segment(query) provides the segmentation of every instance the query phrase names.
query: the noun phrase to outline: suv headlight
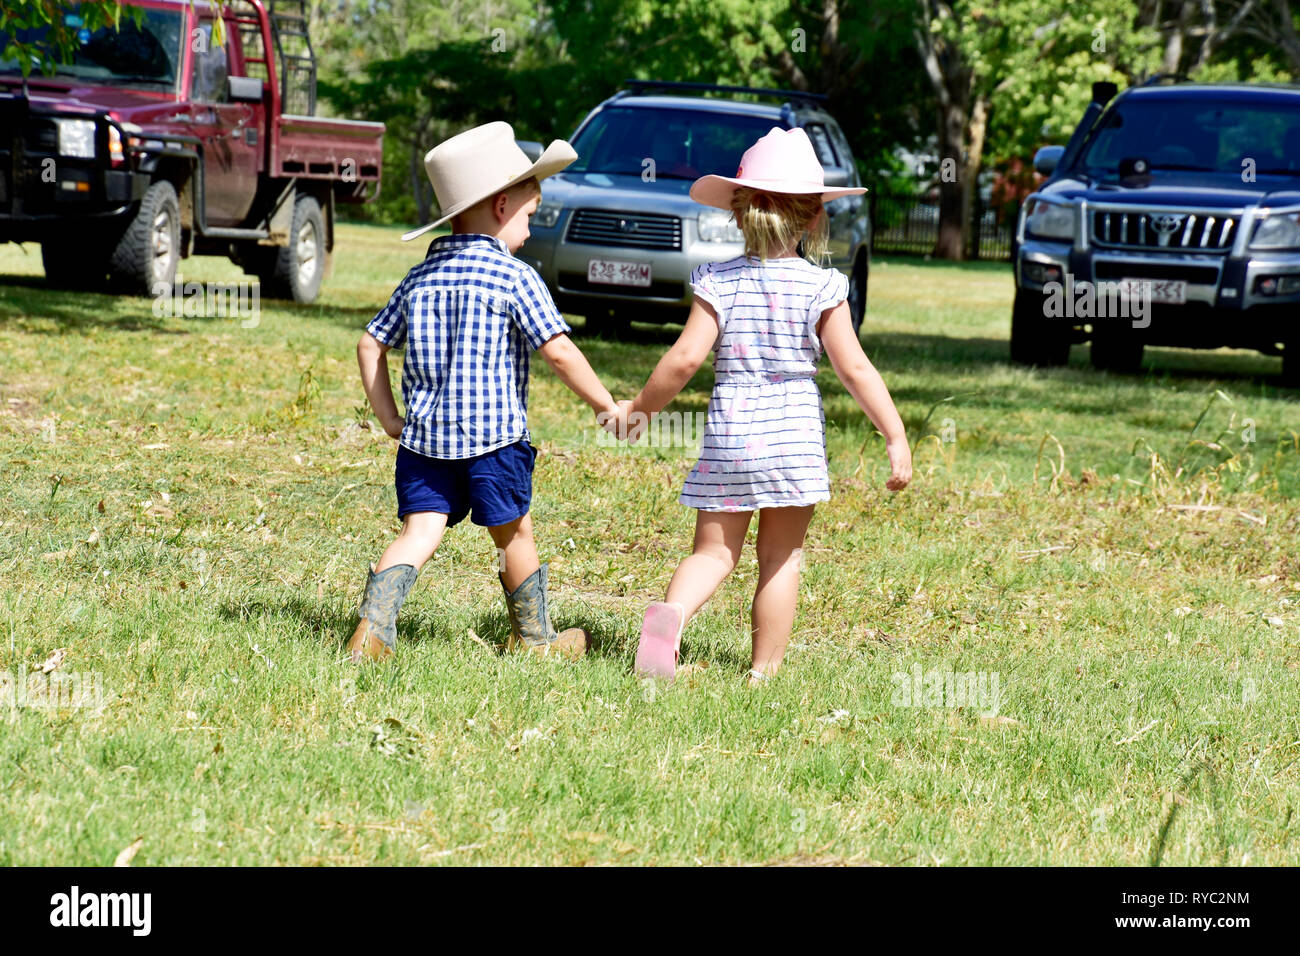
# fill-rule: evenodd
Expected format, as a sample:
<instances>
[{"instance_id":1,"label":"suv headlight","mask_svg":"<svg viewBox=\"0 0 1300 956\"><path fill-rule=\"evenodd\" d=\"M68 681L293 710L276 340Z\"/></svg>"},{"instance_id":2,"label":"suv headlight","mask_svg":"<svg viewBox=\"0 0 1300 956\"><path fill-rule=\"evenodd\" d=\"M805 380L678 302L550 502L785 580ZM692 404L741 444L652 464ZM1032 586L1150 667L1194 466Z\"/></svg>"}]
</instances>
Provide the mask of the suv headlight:
<instances>
[{"instance_id":1,"label":"suv headlight","mask_svg":"<svg viewBox=\"0 0 1300 956\"><path fill-rule=\"evenodd\" d=\"M1075 236L1075 207L1059 205L1038 200L1034 202L1029 211L1025 221L1026 233L1035 237L1070 240Z\"/></svg>"},{"instance_id":2,"label":"suv headlight","mask_svg":"<svg viewBox=\"0 0 1300 956\"><path fill-rule=\"evenodd\" d=\"M555 226L563 209L563 204L555 201L542 201L531 218L530 224L540 228L551 228Z\"/></svg>"},{"instance_id":3,"label":"suv headlight","mask_svg":"<svg viewBox=\"0 0 1300 956\"><path fill-rule=\"evenodd\" d=\"M737 225L733 221L732 213L722 210L703 210L698 217L698 232L700 240L708 242L721 242L744 243L744 235Z\"/></svg>"},{"instance_id":4,"label":"suv headlight","mask_svg":"<svg viewBox=\"0 0 1300 956\"><path fill-rule=\"evenodd\" d=\"M1251 249L1290 249L1300 247L1300 213L1271 214L1258 222L1250 244Z\"/></svg>"},{"instance_id":5,"label":"suv headlight","mask_svg":"<svg viewBox=\"0 0 1300 956\"><path fill-rule=\"evenodd\" d=\"M91 120L56 119L59 153L67 157L92 159L95 155L95 122Z\"/></svg>"}]
</instances>

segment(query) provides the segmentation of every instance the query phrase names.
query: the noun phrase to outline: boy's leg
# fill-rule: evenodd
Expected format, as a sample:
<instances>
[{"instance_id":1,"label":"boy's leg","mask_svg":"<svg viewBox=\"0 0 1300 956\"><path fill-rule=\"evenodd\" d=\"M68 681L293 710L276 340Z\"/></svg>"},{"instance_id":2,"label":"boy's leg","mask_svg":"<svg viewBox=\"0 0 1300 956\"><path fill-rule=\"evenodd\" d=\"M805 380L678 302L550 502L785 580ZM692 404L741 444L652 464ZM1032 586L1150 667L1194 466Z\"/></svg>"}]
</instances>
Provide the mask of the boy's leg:
<instances>
[{"instance_id":1,"label":"boy's leg","mask_svg":"<svg viewBox=\"0 0 1300 956\"><path fill-rule=\"evenodd\" d=\"M374 569L378 573L399 564L411 565L418 572L435 552L447 527L448 515L429 511L407 514L403 519L402 530L381 556Z\"/></svg>"},{"instance_id":2,"label":"boy's leg","mask_svg":"<svg viewBox=\"0 0 1300 956\"><path fill-rule=\"evenodd\" d=\"M685 620L689 621L713 594L737 564L743 547L745 535L753 512L715 512L699 511L697 517L693 552L680 563L670 582L664 602L683 606Z\"/></svg>"},{"instance_id":3,"label":"boy's leg","mask_svg":"<svg viewBox=\"0 0 1300 956\"><path fill-rule=\"evenodd\" d=\"M532 532L531 512L513 521L487 529L497 549L498 561L498 571L508 592L512 592L539 569L539 561Z\"/></svg>"},{"instance_id":4,"label":"boy's leg","mask_svg":"<svg viewBox=\"0 0 1300 956\"><path fill-rule=\"evenodd\" d=\"M378 563L368 575L365 593L360 609L360 620L347 646L351 660L358 663L365 659L382 659L391 655L396 645L396 617L420 570L436 550L447 527L448 514L429 511L408 513L404 516L402 530L382 555Z\"/></svg>"},{"instance_id":5,"label":"boy's leg","mask_svg":"<svg viewBox=\"0 0 1300 956\"><path fill-rule=\"evenodd\" d=\"M575 659L586 653L590 635L580 628L573 628L557 633L550 619L546 566L539 563L532 531L531 514L525 514L518 519L488 528L498 553L498 569L511 622L511 648L520 647L541 656L552 655Z\"/></svg>"},{"instance_id":6,"label":"boy's leg","mask_svg":"<svg viewBox=\"0 0 1300 956\"><path fill-rule=\"evenodd\" d=\"M781 665L792 626L797 602L802 545L814 510L813 506L763 509L760 513L757 547L759 567L759 578L752 606L753 669L763 675L773 675Z\"/></svg>"}]
</instances>

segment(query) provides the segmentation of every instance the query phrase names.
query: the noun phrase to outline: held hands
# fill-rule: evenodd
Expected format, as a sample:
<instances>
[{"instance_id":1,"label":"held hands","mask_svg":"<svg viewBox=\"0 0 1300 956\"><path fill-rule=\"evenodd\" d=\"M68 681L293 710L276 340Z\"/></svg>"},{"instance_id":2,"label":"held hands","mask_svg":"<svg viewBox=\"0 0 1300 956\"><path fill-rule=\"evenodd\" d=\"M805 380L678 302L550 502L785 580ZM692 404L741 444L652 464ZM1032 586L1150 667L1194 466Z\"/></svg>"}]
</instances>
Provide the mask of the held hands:
<instances>
[{"instance_id":1,"label":"held hands","mask_svg":"<svg viewBox=\"0 0 1300 956\"><path fill-rule=\"evenodd\" d=\"M900 491L908 485L912 476L912 456L906 438L886 442L886 448L891 468L891 475L886 484L886 488L892 492Z\"/></svg>"},{"instance_id":2,"label":"held hands","mask_svg":"<svg viewBox=\"0 0 1300 956\"><path fill-rule=\"evenodd\" d=\"M618 439L633 443L639 438L646 425L647 415L632 411L634 403L629 400L617 401L613 407L596 413L597 422L607 431Z\"/></svg>"}]
</instances>

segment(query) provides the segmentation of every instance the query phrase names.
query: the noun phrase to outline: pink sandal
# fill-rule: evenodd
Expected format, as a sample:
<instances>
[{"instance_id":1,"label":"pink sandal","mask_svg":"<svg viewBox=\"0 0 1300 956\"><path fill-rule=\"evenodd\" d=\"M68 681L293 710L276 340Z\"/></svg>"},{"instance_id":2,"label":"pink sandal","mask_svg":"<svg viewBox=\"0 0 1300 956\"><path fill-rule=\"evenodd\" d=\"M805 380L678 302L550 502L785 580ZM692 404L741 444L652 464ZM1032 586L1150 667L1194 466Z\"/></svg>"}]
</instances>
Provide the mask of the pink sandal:
<instances>
[{"instance_id":1,"label":"pink sandal","mask_svg":"<svg viewBox=\"0 0 1300 956\"><path fill-rule=\"evenodd\" d=\"M671 680L675 678L685 614L682 605L675 603L660 603L651 604L646 610L635 662L635 672L638 676L661 677Z\"/></svg>"}]
</instances>

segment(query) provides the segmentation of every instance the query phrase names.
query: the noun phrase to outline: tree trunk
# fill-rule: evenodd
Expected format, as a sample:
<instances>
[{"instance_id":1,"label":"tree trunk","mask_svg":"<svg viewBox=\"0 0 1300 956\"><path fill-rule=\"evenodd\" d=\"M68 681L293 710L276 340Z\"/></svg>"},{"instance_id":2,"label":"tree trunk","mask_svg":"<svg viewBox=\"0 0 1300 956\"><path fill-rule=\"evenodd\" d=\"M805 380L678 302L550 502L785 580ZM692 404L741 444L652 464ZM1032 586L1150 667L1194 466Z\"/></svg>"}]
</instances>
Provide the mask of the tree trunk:
<instances>
[{"instance_id":1,"label":"tree trunk","mask_svg":"<svg viewBox=\"0 0 1300 956\"><path fill-rule=\"evenodd\" d=\"M410 171L412 194L417 204L417 224L422 225L431 220L431 205L424 182L424 175L421 149L418 143L411 143L410 148Z\"/></svg>"},{"instance_id":2,"label":"tree trunk","mask_svg":"<svg viewBox=\"0 0 1300 956\"><path fill-rule=\"evenodd\" d=\"M1184 40L1192 4L1184 3L1180 6L1177 18L1167 36L1162 60L1161 73L1177 76L1182 58Z\"/></svg>"},{"instance_id":3,"label":"tree trunk","mask_svg":"<svg viewBox=\"0 0 1300 956\"><path fill-rule=\"evenodd\" d=\"M928 0L919 0L919 17L912 34L927 77L935 94L937 127L937 143L940 160L939 191L940 196L938 234L933 254L937 258L958 261L964 259L968 226L964 224L962 212L966 202L966 141L971 89L971 74L956 47L940 49L930 28L932 13Z\"/></svg>"},{"instance_id":4,"label":"tree trunk","mask_svg":"<svg viewBox=\"0 0 1300 956\"><path fill-rule=\"evenodd\" d=\"M962 239L964 253L972 249L971 234L975 226L975 207L978 196L979 176L982 166L982 156L986 138L989 108L989 98L981 94L976 96L970 115L966 136L967 149L966 160L962 175Z\"/></svg>"},{"instance_id":5,"label":"tree trunk","mask_svg":"<svg viewBox=\"0 0 1300 956\"><path fill-rule=\"evenodd\" d=\"M962 173L965 167L964 142L966 123L966 112L963 105L950 100L947 106L939 108L938 143L940 163L938 236L933 254L937 258L959 261L965 257L965 231L961 222L966 189Z\"/></svg>"}]
</instances>

